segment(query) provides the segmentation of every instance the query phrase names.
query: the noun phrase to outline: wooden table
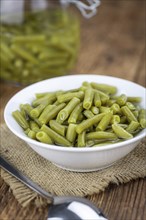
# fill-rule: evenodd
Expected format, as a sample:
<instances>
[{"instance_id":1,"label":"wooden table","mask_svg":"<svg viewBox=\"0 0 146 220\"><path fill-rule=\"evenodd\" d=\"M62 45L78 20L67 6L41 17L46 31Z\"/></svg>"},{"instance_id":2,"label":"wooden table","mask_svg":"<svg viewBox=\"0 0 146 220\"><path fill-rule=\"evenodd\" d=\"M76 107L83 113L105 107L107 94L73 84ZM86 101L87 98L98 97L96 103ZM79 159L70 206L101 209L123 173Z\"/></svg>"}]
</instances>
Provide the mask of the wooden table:
<instances>
[{"instance_id":1,"label":"wooden table","mask_svg":"<svg viewBox=\"0 0 146 220\"><path fill-rule=\"evenodd\" d=\"M83 73L104 74L123 78L138 83L143 86L146 86L146 79L145 70L146 60L145 54L146 50L145 45L145 7L145 1L141 0L110 0L106 1L103 0L97 14L94 18L87 20L81 18L81 32L82 42L78 62L73 72L74 74ZM146 190L146 183L145 179L137 179L125 184L117 185L110 184L107 189L99 194L87 197L96 205L103 210L106 216L111 220L142 220L146 219L146 200L145 196ZM31 205L25 208L24 208L17 202L9 188L1 178L0 185L0 202L1 200L0 210L1 220L44 220L47 216L47 207L43 209L39 209ZM3 122L3 110L6 103L14 94L23 87L16 87L1 82L0 88L1 90L1 122Z\"/></svg>"}]
</instances>

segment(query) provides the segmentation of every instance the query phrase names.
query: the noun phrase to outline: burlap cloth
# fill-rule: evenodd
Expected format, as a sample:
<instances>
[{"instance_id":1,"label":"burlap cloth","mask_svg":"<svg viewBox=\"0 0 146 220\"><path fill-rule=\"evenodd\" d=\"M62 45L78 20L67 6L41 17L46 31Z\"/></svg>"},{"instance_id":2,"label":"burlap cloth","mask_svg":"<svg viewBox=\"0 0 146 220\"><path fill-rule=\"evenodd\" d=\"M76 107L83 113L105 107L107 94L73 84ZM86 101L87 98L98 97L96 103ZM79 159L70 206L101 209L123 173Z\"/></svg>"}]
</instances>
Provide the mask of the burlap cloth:
<instances>
[{"instance_id":1,"label":"burlap cloth","mask_svg":"<svg viewBox=\"0 0 146 220\"><path fill-rule=\"evenodd\" d=\"M140 178L144 178L146 175L146 152L145 139L130 153L125 157L110 167L99 171L86 173L81 173L66 171L62 169L57 167L50 162L40 156L36 153L26 144L21 140L11 133L8 128L4 125L0 126L1 140L1 155L8 159L11 163L43 188L49 192L53 193L57 195L72 195L81 196L81 197L98 193L105 190L107 186L111 183L119 184L121 183L125 183L133 179ZM43 199L30 189L3 170L1 168L1 173L2 177L9 186L17 200L24 206L32 202L39 206L45 205L50 202Z\"/></svg>"}]
</instances>

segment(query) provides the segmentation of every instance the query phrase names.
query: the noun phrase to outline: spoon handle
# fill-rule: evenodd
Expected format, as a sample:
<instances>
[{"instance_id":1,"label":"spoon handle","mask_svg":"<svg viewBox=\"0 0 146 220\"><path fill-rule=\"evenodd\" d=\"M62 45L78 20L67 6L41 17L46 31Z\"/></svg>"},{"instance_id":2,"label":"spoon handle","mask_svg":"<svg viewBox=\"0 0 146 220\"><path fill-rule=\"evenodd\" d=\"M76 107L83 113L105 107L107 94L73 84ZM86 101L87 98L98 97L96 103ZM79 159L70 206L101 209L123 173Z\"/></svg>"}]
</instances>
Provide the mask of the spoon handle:
<instances>
[{"instance_id":1,"label":"spoon handle","mask_svg":"<svg viewBox=\"0 0 146 220\"><path fill-rule=\"evenodd\" d=\"M47 192L35 183L32 181L30 179L17 169L5 159L0 156L0 167L1 167L9 173L19 180L31 189L38 193L40 195L47 199L49 198L53 203L54 198L51 194Z\"/></svg>"}]
</instances>

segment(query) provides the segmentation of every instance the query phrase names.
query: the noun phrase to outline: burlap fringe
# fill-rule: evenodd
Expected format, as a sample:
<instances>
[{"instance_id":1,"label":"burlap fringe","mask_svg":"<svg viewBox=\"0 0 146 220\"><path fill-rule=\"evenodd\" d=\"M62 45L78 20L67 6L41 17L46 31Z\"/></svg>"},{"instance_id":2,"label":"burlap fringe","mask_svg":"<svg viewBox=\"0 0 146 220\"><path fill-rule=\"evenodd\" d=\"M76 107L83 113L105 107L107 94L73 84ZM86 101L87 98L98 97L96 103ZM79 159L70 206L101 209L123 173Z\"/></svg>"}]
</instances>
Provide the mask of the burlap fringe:
<instances>
[{"instance_id":1,"label":"burlap fringe","mask_svg":"<svg viewBox=\"0 0 146 220\"><path fill-rule=\"evenodd\" d=\"M37 194L37 193L30 189L22 183L8 173L2 169L1 170L1 176L5 182L9 185L10 189L12 192L14 196L19 202L23 207L25 207L29 204L32 203L36 205L38 207L42 207L48 205L46 204L50 204L50 200L45 199L41 196Z\"/></svg>"},{"instance_id":2,"label":"burlap fringe","mask_svg":"<svg viewBox=\"0 0 146 220\"><path fill-rule=\"evenodd\" d=\"M25 207L31 203L35 204L38 207L43 207L49 204L50 204L50 200L45 199L41 196L37 194L37 193L30 189L22 183L12 176L5 171L1 169L1 175L5 182L9 185L12 192L15 197L23 207ZM89 193L89 197L91 195L93 194L93 191L97 194L103 191L108 187L109 183L112 183L117 185L128 182L132 179L137 179L139 175L139 172L132 171L130 175L128 174L124 176L118 175L116 173L116 176L112 176L112 182L106 179L103 179L102 184L98 186L92 186L91 193L92 194ZM79 192L78 192L74 190L70 192L71 194L76 196L77 195L79 194L83 196L87 196L84 191L83 189L82 193L80 188ZM146 177L146 171L144 168L143 172L144 170L143 175L141 172L141 178L142 178ZM62 192L63 194L65 193L63 192Z\"/></svg>"}]
</instances>

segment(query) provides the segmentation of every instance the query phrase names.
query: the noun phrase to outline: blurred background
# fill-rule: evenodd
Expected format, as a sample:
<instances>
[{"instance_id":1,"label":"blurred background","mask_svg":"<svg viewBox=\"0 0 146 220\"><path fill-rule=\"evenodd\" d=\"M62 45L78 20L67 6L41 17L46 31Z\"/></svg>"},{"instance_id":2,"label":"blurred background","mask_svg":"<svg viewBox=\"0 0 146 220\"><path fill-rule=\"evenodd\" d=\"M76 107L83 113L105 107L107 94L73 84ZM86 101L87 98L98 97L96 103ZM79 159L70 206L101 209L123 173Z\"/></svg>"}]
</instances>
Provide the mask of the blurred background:
<instances>
[{"instance_id":1,"label":"blurred background","mask_svg":"<svg viewBox=\"0 0 146 220\"><path fill-rule=\"evenodd\" d=\"M97 7L97 12L90 18L85 18L75 4L67 4L68 0L54 0L49 0L49 5L45 4L46 0L35 0L31 1L25 0L1 0L1 29L1 79L19 85L25 85L48 78L62 75L73 74L80 74L87 73L91 74L110 75L134 81L144 86L146 85L146 81L144 72L145 70L145 21L146 17L145 12L145 8L146 4L144 0L94 0L81 0L83 1L76 0L76 2L81 2L88 5L90 1L93 3L98 2Z\"/></svg>"}]
</instances>

